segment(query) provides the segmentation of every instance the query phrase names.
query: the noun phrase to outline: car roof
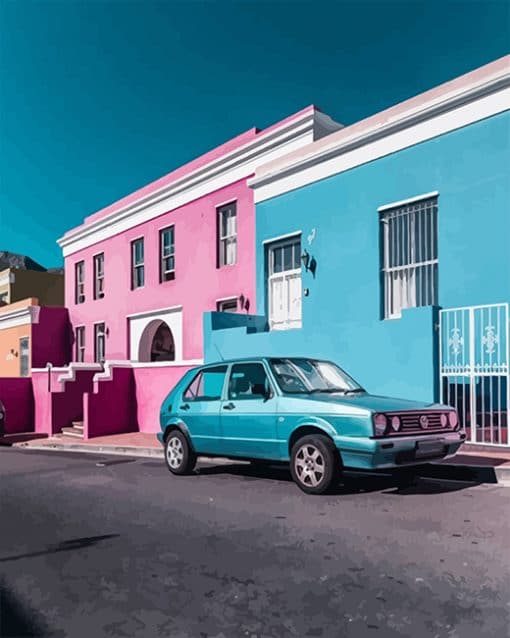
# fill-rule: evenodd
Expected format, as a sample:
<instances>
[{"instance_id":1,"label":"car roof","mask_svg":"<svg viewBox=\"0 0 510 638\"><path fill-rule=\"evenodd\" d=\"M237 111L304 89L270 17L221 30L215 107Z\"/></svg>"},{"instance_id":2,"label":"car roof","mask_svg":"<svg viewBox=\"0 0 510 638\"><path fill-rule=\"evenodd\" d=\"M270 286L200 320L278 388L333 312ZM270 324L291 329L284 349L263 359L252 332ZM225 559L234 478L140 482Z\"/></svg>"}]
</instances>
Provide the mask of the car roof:
<instances>
[{"instance_id":1,"label":"car roof","mask_svg":"<svg viewBox=\"0 0 510 638\"><path fill-rule=\"evenodd\" d=\"M281 356L275 355L257 356L249 357L230 359L220 360L200 365L202 366L196 366L202 368L213 366L229 364L249 362L266 361L274 359L311 359L317 361L323 361L324 359L318 357L298 356Z\"/></svg>"}]
</instances>

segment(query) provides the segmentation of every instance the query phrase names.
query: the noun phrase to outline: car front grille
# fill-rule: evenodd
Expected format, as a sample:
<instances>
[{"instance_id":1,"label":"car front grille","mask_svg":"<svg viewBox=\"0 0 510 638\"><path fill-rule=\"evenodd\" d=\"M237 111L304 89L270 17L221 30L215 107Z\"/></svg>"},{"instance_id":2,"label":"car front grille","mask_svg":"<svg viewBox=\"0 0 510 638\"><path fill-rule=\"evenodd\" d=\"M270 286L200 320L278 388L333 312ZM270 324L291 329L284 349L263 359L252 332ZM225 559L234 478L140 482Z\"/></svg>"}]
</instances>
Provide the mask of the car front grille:
<instances>
[{"instance_id":1,"label":"car front grille","mask_svg":"<svg viewBox=\"0 0 510 638\"><path fill-rule=\"evenodd\" d=\"M388 413L387 415L391 421L392 416L398 416L401 421L401 430L397 433L401 435L403 434L418 433L425 434L429 432L446 431L450 429L448 423L445 427L441 425L441 412L421 411L423 412L402 412ZM424 417L426 418L426 422L424 422Z\"/></svg>"}]
</instances>

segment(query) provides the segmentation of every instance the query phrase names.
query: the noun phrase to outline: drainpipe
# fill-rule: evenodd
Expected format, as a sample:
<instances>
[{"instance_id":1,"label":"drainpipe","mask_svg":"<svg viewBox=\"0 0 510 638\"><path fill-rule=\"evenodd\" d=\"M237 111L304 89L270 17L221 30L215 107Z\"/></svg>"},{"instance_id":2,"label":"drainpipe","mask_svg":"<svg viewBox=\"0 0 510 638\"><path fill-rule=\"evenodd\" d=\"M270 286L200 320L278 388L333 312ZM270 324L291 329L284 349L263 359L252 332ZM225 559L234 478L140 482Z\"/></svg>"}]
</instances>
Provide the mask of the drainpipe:
<instances>
[{"instance_id":1,"label":"drainpipe","mask_svg":"<svg viewBox=\"0 0 510 638\"><path fill-rule=\"evenodd\" d=\"M48 393L52 392L51 391L51 377L52 365L49 361L46 366L48 374L47 381L48 389Z\"/></svg>"}]
</instances>

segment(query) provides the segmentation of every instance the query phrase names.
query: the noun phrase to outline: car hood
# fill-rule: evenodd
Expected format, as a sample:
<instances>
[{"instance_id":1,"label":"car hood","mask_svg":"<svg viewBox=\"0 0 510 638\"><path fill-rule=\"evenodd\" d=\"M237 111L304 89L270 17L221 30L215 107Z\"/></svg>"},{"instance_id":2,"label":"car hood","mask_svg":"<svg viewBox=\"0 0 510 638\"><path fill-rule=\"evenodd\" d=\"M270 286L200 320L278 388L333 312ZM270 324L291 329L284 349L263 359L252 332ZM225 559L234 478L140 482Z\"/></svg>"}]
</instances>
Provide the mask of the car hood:
<instances>
[{"instance_id":1,"label":"car hood","mask_svg":"<svg viewBox=\"0 0 510 638\"><path fill-rule=\"evenodd\" d=\"M363 409L375 412L386 412L411 410L436 409L441 408L440 404L429 403L375 395L366 393L364 394L346 396L339 394L314 394L303 398L311 401L330 404L346 406Z\"/></svg>"}]
</instances>

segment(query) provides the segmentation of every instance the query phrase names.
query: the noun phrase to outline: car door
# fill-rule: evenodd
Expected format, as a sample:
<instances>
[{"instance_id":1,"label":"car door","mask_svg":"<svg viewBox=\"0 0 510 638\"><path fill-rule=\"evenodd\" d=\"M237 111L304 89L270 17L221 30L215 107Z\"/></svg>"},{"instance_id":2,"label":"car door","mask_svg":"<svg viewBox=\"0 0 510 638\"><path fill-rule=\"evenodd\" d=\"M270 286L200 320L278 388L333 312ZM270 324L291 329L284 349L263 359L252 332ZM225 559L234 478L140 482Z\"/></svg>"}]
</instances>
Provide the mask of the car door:
<instances>
[{"instance_id":1,"label":"car door","mask_svg":"<svg viewBox=\"0 0 510 638\"><path fill-rule=\"evenodd\" d=\"M276 412L277 400L266 370L262 362L244 362L231 365L225 397L221 404L220 416L223 441L226 455L246 457L276 459L280 457L276 432L277 413Z\"/></svg>"},{"instance_id":2,"label":"car door","mask_svg":"<svg viewBox=\"0 0 510 638\"><path fill-rule=\"evenodd\" d=\"M202 453L217 454L222 453L220 437L220 409L221 399L226 377L227 365L220 365L200 370L183 392L182 398L177 407L179 417L185 424L189 432L195 451Z\"/></svg>"}]
</instances>

